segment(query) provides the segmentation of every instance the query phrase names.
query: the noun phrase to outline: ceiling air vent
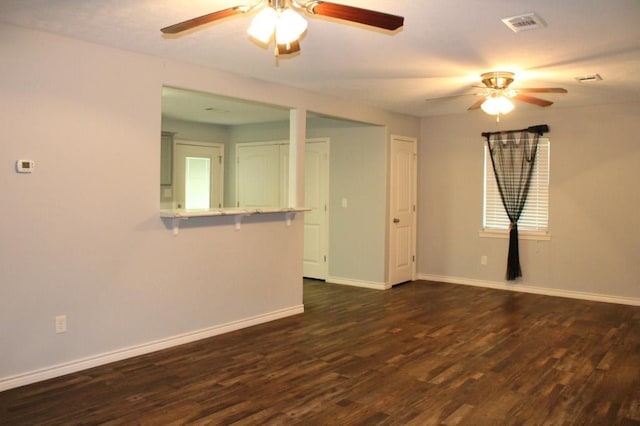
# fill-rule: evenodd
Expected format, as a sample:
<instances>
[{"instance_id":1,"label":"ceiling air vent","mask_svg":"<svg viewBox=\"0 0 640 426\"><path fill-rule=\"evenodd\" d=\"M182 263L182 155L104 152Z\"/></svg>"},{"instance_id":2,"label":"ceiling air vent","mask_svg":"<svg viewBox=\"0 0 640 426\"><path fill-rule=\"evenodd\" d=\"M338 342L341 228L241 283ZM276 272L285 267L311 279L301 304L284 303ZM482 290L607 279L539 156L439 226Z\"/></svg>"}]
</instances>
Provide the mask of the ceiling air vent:
<instances>
[{"instance_id":1,"label":"ceiling air vent","mask_svg":"<svg viewBox=\"0 0 640 426\"><path fill-rule=\"evenodd\" d=\"M510 17L502 19L502 22L509 27L512 31L517 32L528 30L537 29L542 28L546 26L545 22L538 16L534 13L530 13L521 15Z\"/></svg>"},{"instance_id":2,"label":"ceiling air vent","mask_svg":"<svg viewBox=\"0 0 640 426\"><path fill-rule=\"evenodd\" d=\"M592 74L581 76L575 77L576 80L582 83L589 82L600 81L603 79L602 78L599 74L595 73L597 74Z\"/></svg>"}]
</instances>

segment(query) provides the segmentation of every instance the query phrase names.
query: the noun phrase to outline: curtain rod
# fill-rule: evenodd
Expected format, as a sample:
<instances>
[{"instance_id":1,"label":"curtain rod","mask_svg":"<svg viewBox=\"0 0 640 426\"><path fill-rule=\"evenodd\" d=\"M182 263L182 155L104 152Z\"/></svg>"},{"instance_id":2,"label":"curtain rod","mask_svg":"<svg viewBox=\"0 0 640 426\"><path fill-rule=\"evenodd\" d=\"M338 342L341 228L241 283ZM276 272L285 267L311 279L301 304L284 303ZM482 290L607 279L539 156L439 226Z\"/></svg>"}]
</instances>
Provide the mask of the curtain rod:
<instances>
[{"instance_id":1,"label":"curtain rod","mask_svg":"<svg viewBox=\"0 0 640 426\"><path fill-rule=\"evenodd\" d=\"M498 135L513 132L522 132L526 131L532 133L536 133L540 135L549 132L549 126L545 124L546 125L541 125L531 126L527 128L518 130L513 130L494 132L483 132L481 135L484 137L489 137L493 135Z\"/></svg>"}]
</instances>

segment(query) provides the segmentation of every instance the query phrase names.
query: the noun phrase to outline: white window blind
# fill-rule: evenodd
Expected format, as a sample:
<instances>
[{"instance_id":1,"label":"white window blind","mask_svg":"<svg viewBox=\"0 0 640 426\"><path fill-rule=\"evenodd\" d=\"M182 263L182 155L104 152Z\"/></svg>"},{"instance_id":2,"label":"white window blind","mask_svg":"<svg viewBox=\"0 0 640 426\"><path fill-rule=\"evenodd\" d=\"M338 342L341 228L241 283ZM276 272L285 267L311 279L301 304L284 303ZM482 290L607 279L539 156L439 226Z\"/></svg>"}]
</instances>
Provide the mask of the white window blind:
<instances>
[{"instance_id":1,"label":"white window blind","mask_svg":"<svg viewBox=\"0 0 640 426\"><path fill-rule=\"evenodd\" d=\"M549 187L550 161L550 141L546 138L540 138L537 151L537 155L530 187L525 206L518 223L518 230L540 233L548 233ZM485 231L500 230L508 230L510 222L504 208L496 182L489 151L485 142L484 151L484 204L483 227Z\"/></svg>"}]
</instances>

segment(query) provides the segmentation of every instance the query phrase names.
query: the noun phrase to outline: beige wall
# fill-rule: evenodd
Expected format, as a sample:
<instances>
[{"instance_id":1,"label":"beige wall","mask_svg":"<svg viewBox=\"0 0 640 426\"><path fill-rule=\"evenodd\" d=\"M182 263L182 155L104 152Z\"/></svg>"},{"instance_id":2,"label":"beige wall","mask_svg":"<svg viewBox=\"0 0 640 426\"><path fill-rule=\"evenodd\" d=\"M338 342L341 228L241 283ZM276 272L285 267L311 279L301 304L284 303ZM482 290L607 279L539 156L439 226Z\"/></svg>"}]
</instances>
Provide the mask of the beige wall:
<instances>
[{"instance_id":1,"label":"beige wall","mask_svg":"<svg viewBox=\"0 0 640 426\"><path fill-rule=\"evenodd\" d=\"M516 106L514 113L502 118L499 124L479 111L457 116L446 116L423 119L419 152L419 206L418 271L422 276L480 285L503 285L506 266L507 239L479 238L478 231L482 225L483 139L480 132L523 128L538 124L550 125L551 157L550 211L551 241L520 241L523 280L509 287L577 296L610 296L613 301L640 303L640 144L634 128L640 116L640 103L567 109L561 107L562 99L558 99L557 104L547 109ZM488 266L482 266L479 259L483 255L488 256Z\"/></svg>"},{"instance_id":2,"label":"beige wall","mask_svg":"<svg viewBox=\"0 0 640 426\"><path fill-rule=\"evenodd\" d=\"M0 45L0 83L3 142L0 146L0 198L4 211L0 226L0 302L0 390L106 362L233 327L297 312L302 306L302 219L298 215L289 228L281 218L268 215L244 219L241 230L236 230L232 218L205 218L186 221L178 236L171 235L171 222L160 220L158 196L162 84L171 85L345 116L351 119L380 123L400 134L418 135L419 120L324 96L250 80L186 64L168 61L0 24L0 37L7 42ZM20 158L34 159L37 171L30 175L16 174L13 164ZM67 314L68 332L54 334L54 316Z\"/></svg>"}]
</instances>

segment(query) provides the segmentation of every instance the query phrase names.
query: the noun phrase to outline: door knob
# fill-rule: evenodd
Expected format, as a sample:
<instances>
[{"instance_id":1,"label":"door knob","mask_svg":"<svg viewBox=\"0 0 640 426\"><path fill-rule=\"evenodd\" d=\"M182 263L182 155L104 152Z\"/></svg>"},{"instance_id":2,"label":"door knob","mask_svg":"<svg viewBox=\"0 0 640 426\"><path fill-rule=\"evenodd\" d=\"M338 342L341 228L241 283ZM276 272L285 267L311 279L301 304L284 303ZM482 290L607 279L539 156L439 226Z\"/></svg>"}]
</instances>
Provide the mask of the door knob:
<instances>
[{"instance_id":1,"label":"door knob","mask_svg":"<svg viewBox=\"0 0 640 426\"><path fill-rule=\"evenodd\" d=\"M393 221L393 223L397 223L396 224L400 222L400 219L398 218L394 218Z\"/></svg>"}]
</instances>

